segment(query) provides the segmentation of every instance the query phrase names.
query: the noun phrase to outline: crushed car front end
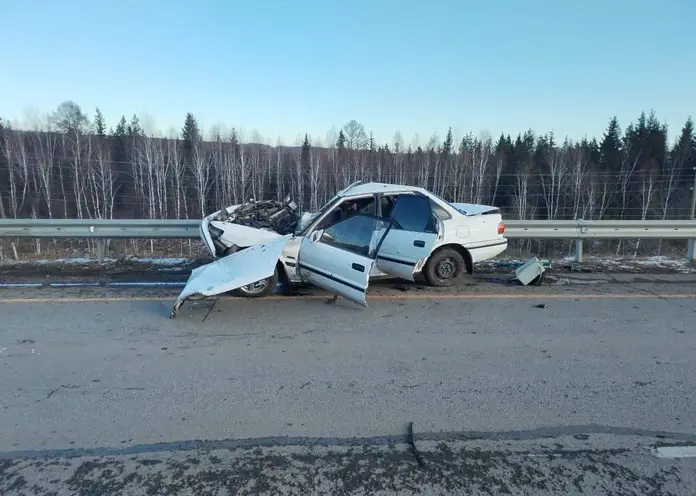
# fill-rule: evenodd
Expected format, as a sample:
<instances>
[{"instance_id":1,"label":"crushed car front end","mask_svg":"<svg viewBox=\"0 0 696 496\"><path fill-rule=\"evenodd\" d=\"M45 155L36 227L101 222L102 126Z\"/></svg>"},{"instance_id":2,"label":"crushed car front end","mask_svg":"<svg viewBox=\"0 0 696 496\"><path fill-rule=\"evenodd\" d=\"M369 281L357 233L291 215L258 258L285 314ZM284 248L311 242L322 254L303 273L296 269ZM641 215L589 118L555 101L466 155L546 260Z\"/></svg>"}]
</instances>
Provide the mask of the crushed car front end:
<instances>
[{"instance_id":1,"label":"crushed car front end","mask_svg":"<svg viewBox=\"0 0 696 496\"><path fill-rule=\"evenodd\" d=\"M217 258L223 254L227 247L223 246L220 241L223 231L216 226L211 226L211 222L219 212L219 211L204 218L203 219L200 226L200 236L208 251L212 256Z\"/></svg>"},{"instance_id":2,"label":"crushed car front end","mask_svg":"<svg viewBox=\"0 0 696 496\"><path fill-rule=\"evenodd\" d=\"M201 221L200 232L201 238L211 255L216 258L225 256L247 247L270 241L280 236L292 233L299 218L297 205L287 197L283 202L273 200L259 201L254 200L225 208L207 216Z\"/></svg>"}]
</instances>

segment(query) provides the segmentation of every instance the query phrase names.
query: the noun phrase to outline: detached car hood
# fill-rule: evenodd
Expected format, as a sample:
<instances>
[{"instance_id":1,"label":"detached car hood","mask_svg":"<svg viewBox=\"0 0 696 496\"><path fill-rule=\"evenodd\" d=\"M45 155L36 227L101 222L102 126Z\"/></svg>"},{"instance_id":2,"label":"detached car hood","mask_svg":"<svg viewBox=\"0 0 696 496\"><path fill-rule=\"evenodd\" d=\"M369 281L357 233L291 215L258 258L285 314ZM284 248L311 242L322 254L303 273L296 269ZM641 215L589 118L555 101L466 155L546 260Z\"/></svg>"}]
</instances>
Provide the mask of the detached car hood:
<instances>
[{"instance_id":1,"label":"detached car hood","mask_svg":"<svg viewBox=\"0 0 696 496\"><path fill-rule=\"evenodd\" d=\"M276 265L285 246L291 235L285 235L277 238L267 243L255 245L217 260L209 264L194 269L185 286L175 302L170 317L173 318L186 300L193 296L212 296L235 290L239 288L270 277L274 274Z\"/></svg>"},{"instance_id":2,"label":"detached car hood","mask_svg":"<svg viewBox=\"0 0 696 496\"><path fill-rule=\"evenodd\" d=\"M478 204L462 203L450 203L454 208L463 214L468 216L484 214L490 214L499 213L499 207Z\"/></svg>"}]
</instances>

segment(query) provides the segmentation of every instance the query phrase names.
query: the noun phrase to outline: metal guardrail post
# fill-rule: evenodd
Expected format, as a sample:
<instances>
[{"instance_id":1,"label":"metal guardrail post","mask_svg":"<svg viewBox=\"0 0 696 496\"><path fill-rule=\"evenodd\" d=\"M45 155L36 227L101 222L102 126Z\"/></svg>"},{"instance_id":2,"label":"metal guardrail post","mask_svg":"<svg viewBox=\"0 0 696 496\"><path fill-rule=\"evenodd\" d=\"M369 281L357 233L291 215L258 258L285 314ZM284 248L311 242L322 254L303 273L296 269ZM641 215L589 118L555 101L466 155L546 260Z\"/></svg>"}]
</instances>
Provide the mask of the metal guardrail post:
<instances>
[{"instance_id":1,"label":"metal guardrail post","mask_svg":"<svg viewBox=\"0 0 696 496\"><path fill-rule=\"evenodd\" d=\"M106 240L104 239L97 239L96 242L96 253L98 262L102 263L104 261L105 257Z\"/></svg>"},{"instance_id":2,"label":"metal guardrail post","mask_svg":"<svg viewBox=\"0 0 696 496\"><path fill-rule=\"evenodd\" d=\"M578 263L582 262L583 258L583 240L581 239L576 239L575 248L575 258Z\"/></svg>"},{"instance_id":3,"label":"metal guardrail post","mask_svg":"<svg viewBox=\"0 0 696 496\"><path fill-rule=\"evenodd\" d=\"M688 252L687 256L688 260L695 261L696 261L696 239L690 239L689 242Z\"/></svg>"}]
</instances>

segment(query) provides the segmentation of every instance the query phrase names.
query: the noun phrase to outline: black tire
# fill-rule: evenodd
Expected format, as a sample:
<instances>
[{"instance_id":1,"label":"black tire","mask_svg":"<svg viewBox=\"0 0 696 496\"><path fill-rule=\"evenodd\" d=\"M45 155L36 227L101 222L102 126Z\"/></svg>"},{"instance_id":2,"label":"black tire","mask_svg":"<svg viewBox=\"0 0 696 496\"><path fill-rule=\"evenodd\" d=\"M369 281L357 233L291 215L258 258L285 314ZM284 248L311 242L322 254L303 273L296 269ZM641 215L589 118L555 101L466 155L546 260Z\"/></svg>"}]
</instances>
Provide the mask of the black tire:
<instances>
[{"instance_id":1,"label":"black tire","mask_svg":"<svg viewBox=\"0 0 696 496\"><path fill-rule=\"evenodd\" d=\"M252 298L258 298L263 297L271 293L277 285L279 278L279 273L277 265L274 272L274 273L270 278L264 279L245 287L240 288L234 291L234 294L241 297Z\"/></svg>"},{"instance_id":2,"label":"black tire","mask_svg":"<svg viewBox=\"0 0 696 496\"><path fill-rule=\"evenodd\" d=\"M466 267L466 263L463 257L457 250L450 248L445 248L432 255L427 261L423 271L425 279L429 285L437 287L446 287L455 285L462 280L461 276L467 273Z\"/></svg>"}]
</instances>

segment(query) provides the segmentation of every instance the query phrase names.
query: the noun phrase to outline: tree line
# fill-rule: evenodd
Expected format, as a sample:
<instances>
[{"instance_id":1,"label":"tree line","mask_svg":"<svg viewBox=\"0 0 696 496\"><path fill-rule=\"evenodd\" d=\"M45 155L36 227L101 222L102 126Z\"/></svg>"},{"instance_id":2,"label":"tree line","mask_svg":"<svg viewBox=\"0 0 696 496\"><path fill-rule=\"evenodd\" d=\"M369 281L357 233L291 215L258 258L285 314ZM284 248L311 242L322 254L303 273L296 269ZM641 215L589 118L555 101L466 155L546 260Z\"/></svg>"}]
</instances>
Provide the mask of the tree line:
<instances>
[{"instance_id":1,"label":"tree line","mask_svg":"<svg viewBox=\"0 0 696 496\"><path fill-rule=\"evenodd\" d=\"M391 143L381 144L354 119L343 126L329 146L313 146L307 134L301 146L273 146L241 140L235 129L225 135L217 131L204 140L194 115L187 113L179 136L161 137L144 132L137 116L123 117L109 130L99 108L91 120L74 101L60 103L45 126L16 130L9 122L0 120L0 218L198 218L220 208L253 198L282 200L288 194L305 209L316 210L337 191L355 180L401 183L423 187L450 201L499 205L507 219L662 219L690 217L696 162L696 139L693 121L689 117L672 143L668 143L667 126L659 122L654 112L642 113L623 130L614 116L601 137L559 140L550 132L538 134L530 129L515 136L505 133L495 139L485 134L467 134L455 140L450 127L443 140L433 135L425 146L406 145L398 131Z\"/></svg>"}]
</instances>

